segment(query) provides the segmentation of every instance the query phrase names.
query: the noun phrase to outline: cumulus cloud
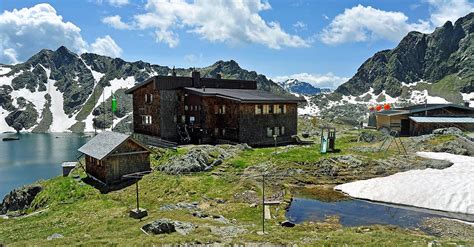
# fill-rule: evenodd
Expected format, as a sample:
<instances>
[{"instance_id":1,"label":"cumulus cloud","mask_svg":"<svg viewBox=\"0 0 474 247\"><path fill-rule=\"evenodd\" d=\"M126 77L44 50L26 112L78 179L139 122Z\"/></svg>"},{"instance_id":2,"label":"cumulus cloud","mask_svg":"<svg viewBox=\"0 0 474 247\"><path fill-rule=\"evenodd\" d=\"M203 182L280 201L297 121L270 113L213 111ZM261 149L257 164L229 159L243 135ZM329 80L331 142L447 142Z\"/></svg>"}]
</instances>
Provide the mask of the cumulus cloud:
<instances>
[{"instance_id":1,"label":"cumulus cloud","mask_svg":"<svg viewBox=\"0 0 474 247\"><path fill-rule=\"evenodd\" d=\"M5 63L16 63L24 61L42 49L55 49L61 46L65 46L75 52L80 53L88 51L91 47L82 37L80 28L71 22L64 21L62 16L60 16L52 6L48 4L38 4L29 8L15 9L11 11L5 11L0 14L0 62ZM116 45L111 47L107 54L117 54L117 44L109 37L105 37L97 40L91 48L98 50L99 44L107 41L110 45Z\"/></svg>"},{"instance_id":2,"label":"cumulus cloud","mask_svg":"<svg viewBox=\"0 0 474 247\"><path fill-rule=\"evenodd\" d=\"M307 82L316 87L325 88L329 88L334 89L338 87L340 85L350 79L348 78L335 75L333 73L329 72L329 73L324 74L320 74L300 73L291 75L279 76L272 78L273 82L274 81L282 82L289 79L298 79L296 80Z\"/></svg>"},{"instance_id":3,"label":"cumulus cloud","mask_svg":"<svg viewBox=\"0 0 474 247\"><path fill-rule=\"evenodd\" d=\"M129 4L129 1L127 0L108 0L108 3L114 6L116 6L121 7Z\"/></svg>"},{"instance_id":4,"label":"cumulus cloud","mask_svg":"<svg viewBox=\"0 0 474 247\"><path fill-rule=\"evenodd\" d=\"M474 3L470 2L467 0L426 0L431 7L431 12L430 19L431 23L435 26L442 26L445 22L450 21L454 23L457 19L468 14L469 13L474 11Z\"/></svg>"},{"instance_id":5,"label":"cumulus cloud","mask_svg":"<svg viewBox=\"0 0 474 247\"><path fill-rule=\"evenodd\" d=\"M378 39L384 39L394 41L398 41L410 31L415 30L423 32L431 31L431 27L429 22L420 20L416 23L409 23L406 15L401 12L384 11L370 7L359 5L349 9L345 9L343 13L336 16L326 28L324 28L321 34L321 41L327 44L338 44L348 42L355 42L370 41Z\"/></svg>"},{"instance_id":6,"label":"cumulus cloud","mask_svg":"<svg viewBox=\"0 0 474 247\"><path fill-rule=\"evenodd\" d=\"M48 4L39 4L29 8L24 8L19 10L15 9L12 11L4 11L0 16L0 61L12 63L24 60L36 52L44 48L55 48L64 45L77 52L84 52L87 48L87 44L83 39L80 33L80 28L70 22L65 22L52 6Z\"/></svg>"},{"instance_id":7,"label":"cumulus cloud","mask_svg":"<svg viewBox=\"0 0 474 247\"><path fill-rule=\"evenodd\" d=\"M107 36L101 37L96 39L94 43L91 44L91 52L102 55L113 57L118 57L122 54L122 50L116 43L109 35L105 35Z\"/></svg>"},{"instance_id":8,"label":"cumulus cloud","mask_svg":"<svg viewBox=\"0 0 474 247\"><path fill-rule=\"evenodd\" d=\"M304 30L308 29L307 28L307 24L301 21L297 21L294 25L293 23L293 28L294 28L296 32Z\"/></svg>"},{"instance_id":9,"label":"cumulus cloud","mask_svg":"<svg viewBox=\"0 0 474 247\"><path fill-rule=\"evenodd\" d=\"M339 44L349 42L358 42L371 41L379 39L391 40L397 42L410 31L418 31L427 33L433 31L435 27L443 25L448 20L454 22L459 18L473 11L474 11L474 4L466 0L424 0L430 6L430 17L426 20L419 20L415 22L410 22L408 17L402 12L388 11L381 10L368 6L368 7L360 5L344 10L344 12L336 16L327 27L323 29L320 35L321 41L327 44Z\"/></svg>"},{"instance_id":10,"label":"cumulus cloud","mask_svg":"<svg viewBox=\"0 0 474 247\"><path fill-rule=\"evenodd\" d=\"M153 29L156 41L166 43L171 47L176 47L179 43L179 39L178 30L184 30L197 35L201 38L213 42L223 42L232 44L245 43L254 43L263 45L273 49L279 49L283 47L305 47L309 46L309 42L296 35L292 35L284 31L278 23L273 21L267 22L258 13L272 8L266 0L236 0L232 1L222 0L211 1L203 0L195 0L191 3L184 0L148 0L145 6L146 13L135 15L133 23L128 25L140 30L149 29ZM115 24L107 23L112 26L118 23L115 17Z\"/></svg>"},{"instance_id":11,"label":"cumulus cloud","mask_svg":"<svg viewBox=\"0 0 474 247\"><path fill-rule=\"evenodd\" d=\"M102 19L102 22L111 26L116 29L130 29L131 27L126 23L122 22L121 17L117 15L113 15L115 16L109 16Z\"/></svg>"}]
</instances>

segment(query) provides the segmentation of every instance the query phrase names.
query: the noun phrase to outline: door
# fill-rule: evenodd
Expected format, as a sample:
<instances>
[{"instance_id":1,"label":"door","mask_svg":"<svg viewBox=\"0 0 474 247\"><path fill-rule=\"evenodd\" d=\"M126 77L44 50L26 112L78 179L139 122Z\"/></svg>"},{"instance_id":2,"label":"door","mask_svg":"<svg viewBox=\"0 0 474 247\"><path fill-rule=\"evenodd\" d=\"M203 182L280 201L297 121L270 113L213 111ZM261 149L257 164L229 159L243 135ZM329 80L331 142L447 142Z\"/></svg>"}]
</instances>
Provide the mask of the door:
<instances>
[{"instance_id":1,"label":"door","mask_svg":"<svg viewBox=\"0 0 474 247\"><path fill-rule=\"evenodd\" d=\"M409 135L410 125L410 120L408 119L402 119L401 122L401 130L400 135L403 136L407 136Z\"/></svg>"}]
</instances>

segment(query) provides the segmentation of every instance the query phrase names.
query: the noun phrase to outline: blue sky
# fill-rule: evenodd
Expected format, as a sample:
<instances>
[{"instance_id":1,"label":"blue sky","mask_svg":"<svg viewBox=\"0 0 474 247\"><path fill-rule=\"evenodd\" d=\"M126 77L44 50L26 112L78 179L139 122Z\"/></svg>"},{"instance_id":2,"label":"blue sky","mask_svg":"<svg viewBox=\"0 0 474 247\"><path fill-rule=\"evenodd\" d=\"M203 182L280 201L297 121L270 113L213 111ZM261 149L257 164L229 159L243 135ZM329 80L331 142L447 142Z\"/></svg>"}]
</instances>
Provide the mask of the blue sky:
<instances>
[{"instance_id":1,"label":"blue sky","mask_svg":"<svg viewBox=\"0 0 474 247\"><path fill-rule=\"evenodd\" d=\"M415 30L429 32L447 20L454 20L474 10L474 2L466 0L386 0L382 1L328 0L198 0L192 1L178 0L174 1L160 0L70 0L66 1L0 0L0 63L22 62L42 48L56 49L61 44L77 52L94 52L112 56L118 56L128 61L141 60L156 64L180 67L198 67L207 66L218 60L235 60L245 69L253 70L279 80L294 77L309 81L315 85L333 88L353 75L362 63L379 50L393 48L408 31Z\"/></svg>"}]
</instances>

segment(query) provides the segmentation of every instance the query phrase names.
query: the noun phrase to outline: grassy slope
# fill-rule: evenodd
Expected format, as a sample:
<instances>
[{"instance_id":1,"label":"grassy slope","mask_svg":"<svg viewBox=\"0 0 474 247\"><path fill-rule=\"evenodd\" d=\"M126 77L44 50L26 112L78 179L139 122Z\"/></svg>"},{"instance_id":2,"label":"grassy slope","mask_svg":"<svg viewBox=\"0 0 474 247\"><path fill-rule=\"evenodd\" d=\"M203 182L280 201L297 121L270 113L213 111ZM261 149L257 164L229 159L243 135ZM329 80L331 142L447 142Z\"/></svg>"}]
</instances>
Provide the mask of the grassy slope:
<instances>
[{"instance_id":1,"label":"grassy slope","mask_svg":"<svg viewBox=\"0 0 474 247\"><path fill-rule=\"evenodd\" d=\"M264 148L245 151L217 168L227 175L216 176L216 171L200 173L190 176L173 176L155 172L145 177L140 183L141 207L149 209L149 216L142 221L132 219L128 217L128 210L135 205L135 187L131 186L122 190L105 194L101 194L93 188L69 178L59 177L41 182L45 188L34 201L35 208L44 209L47 204L47 210L40 214L24 218L4 220L0 219L0 243L20 245L82 244L87 245L112 244L127 245L142 245L154 243L228 242L239 243L260 242L283 243L301 243L305 245L370 245L375 246L386 245L399 246L426 245L435 238L422 233L389 226L370 226L367 231L359 227L343 228L333 219L326 222L301 224L293 228L282 228L277 223L283 219L283 207L277 219L266 221L266 228L269 234L265 236L256 235L261 225L261 206L253 207L233 199L233 194L251 189L261 193L260 183L254 179L245 178L232 172L242 172L245 168L257 166L264 162L270 162L276 167L295 167L302 163L311 163L321 158L316 146L297 147L276 155L272 153L275 148ZM213 215L222 215L229 219L236 219L236 225L246 228L247 232L232 239L225 239L209 230L211 226L226 226L213 220L192 217L189 211L182 210L168 211L159 211L160 206L170 203L199 201L203 212ZM188 235L183 236L176 233L157 236L146 236L139 228L150 221L163 217L195 223L201 226ZM348 135L338 139L338 147L342 149L342 154L349 153L349 146L360 145L352 143L354 136ZM176 152L168 151L162 154L165 159L157 160L153 159L153 165L160 165L169 157L186 153L184 148ZM452 242L468 245L474 243L461 240L437 239L443 243ZM66 238L50 241L45 239L54 233L61 233ZM221 198L227 200L226 204L220 204L211 198ZM367 158L373 158L380 154L367 154Z\"/></svg>"}]
</instances>

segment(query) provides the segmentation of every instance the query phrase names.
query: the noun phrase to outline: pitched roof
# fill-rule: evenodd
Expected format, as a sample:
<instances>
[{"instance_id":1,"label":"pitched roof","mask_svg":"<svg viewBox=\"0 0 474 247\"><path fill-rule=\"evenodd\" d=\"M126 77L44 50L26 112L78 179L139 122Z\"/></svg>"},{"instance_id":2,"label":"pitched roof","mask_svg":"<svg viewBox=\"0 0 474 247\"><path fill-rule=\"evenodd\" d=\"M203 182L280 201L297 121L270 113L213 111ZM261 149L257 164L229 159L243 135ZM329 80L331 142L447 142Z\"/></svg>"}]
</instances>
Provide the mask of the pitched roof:
<instances>
[{"instance_id":1,"label":"pitched roof","mask_svg":"<svg viewBox=\"0 0 474 247\"><path fill-rule=\"evenodd\" d=\"M99 160L101 160L107 156L111 153L120 145L126 141L132 136L120 133L108 131L105 131L100 133L94 137L89 141L77 150L83 153ZM142 145L133 139L137 144Z\"/></svg>"},{"instance_id":2,"label":"pitched roof","mask_svg":"<svg viewBox=\"0 0 474 247\"><path fill-rule=\"evenodd\" d=\"M410 117L412 116L408 117L413 121L417 123L453 123L466 124L466 123L470 124L474 124L474 118L470 117Z\"/></svg>"},{"instance_id":3,"label":"pitched roof","mask_svg":"<svg viewBox=\"0 0 474 247\"><path fill-rule=\"evenodd\" d=\"M223 98L237 101L245 103L273 102L290 102L295 103L302 102L305 100L291 95L279 95L269 92L261 90L245 89L233 89L211 88L184 88L189 93L206 97L207 96L211 96Z\"/></svg>"}]
</instances>

